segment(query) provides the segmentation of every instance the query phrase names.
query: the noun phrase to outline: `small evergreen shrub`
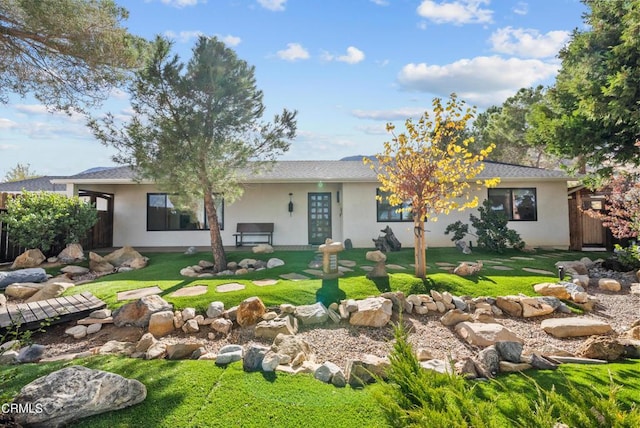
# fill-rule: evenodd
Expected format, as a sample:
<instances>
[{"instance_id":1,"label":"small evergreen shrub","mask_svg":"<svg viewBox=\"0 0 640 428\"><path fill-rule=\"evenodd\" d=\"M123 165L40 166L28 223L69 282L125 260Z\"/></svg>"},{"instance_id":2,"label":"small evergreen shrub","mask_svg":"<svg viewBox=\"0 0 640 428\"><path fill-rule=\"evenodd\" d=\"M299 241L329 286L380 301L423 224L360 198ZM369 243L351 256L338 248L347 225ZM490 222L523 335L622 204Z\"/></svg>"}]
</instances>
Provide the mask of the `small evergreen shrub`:
<instances>
[{"instance_id":1,"label":"small evergreen shrub","mask_svg":"<svg viewBox=\"0 0 640 428\"><path fill-rule=\"evenodd\" d=\"M77 242L84 238L89 230L98 220L96 208L76 197L69 198L60 194L44 192L23 192L20 197L10 198L7 202L6 207L7 211L0 215L0 221L6 224L11 242L27 249L37 248L46 253L52 249L61 249L67 244Z\"/></svg>"},{"instance_id":2,"label":"small evergreen shrub","mask_svg":"<svg viewBox=\"0 0 640 428\"><path fill-rule=\"evenodd\" d=\"M463 239L468 234L476 236L478 246L498 253L503 253L507 248L524 249L525 243L516 231L508 227L508 219L504 213L492 210L490 200L485 200L482 206L478 207L479 217L471 214L470 219L471 224L476 231L475 235L469 232L469 225L463 224L460 220L447 226L445 230L445 234L453 233L452 241L456 242Z\"/></svg>"},{"instance_id":3,"label":"small evergreen shrub","mask_svg":"<svg viewBox=\"0 0 640 428\"><path fill-rule=\"evenodd\" d=\"M629 271L634 270L640 268L640 245L634 242L626 247L624 247L619 244L615 244L614 252L614 256L617 261L622 265L620 270Z\"/></svg>"}]
</instances>

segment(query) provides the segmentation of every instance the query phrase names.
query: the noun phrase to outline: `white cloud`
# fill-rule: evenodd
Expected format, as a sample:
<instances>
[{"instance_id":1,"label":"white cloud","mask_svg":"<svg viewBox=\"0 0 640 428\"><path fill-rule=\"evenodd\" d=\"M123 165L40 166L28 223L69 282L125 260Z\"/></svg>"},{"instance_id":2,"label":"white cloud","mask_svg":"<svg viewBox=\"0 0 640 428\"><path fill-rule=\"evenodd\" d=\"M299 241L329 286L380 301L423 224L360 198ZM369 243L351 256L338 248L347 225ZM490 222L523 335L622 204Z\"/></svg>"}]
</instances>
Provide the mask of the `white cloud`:
<instances>
[{"instance_id":1,"label":"white cloud","mask_svg":"<svg viewBox=\"0 0 640 428\"><path fill-rule=\"evenodd\" d=\"M490 40L492 44L492 50L496 52L523 57L536 58L546 58L556 56L560 50L570 40L570 33L566 31L550 31L545 34L540 34L536 29L529 29L513 28L508 26L497 30L491 35Z\"/></svg>"},{"instance_id":2,"label":"white cloud","mask_svg":"<svg viewBox=\"0 0 640 428\"><path fill-rule=\"evenodd\" d=\"M423 0L417 9L418 14L422 17L439 24L448 23L459 25L473 23L492 23L493 10L485 9L481 7L484 4L489 4L489 0L458 0L450 2L445 1L439 2L428 0Z\"/></svg>"},{"instance_id":3,"label":"white cloud","mask_svg":"<svg viewBox=\"0 0 640 428\"><path fill-rule=\"evenodd\" d=\"M9 119L4 118L0 118L0 129L11 129L16 127L17 123Z\"/></svg>"},{"instance_id":4,"label":"white cloud","mask_svg":"<svg viewBox=\"0 0 640 428\"><path fill-rule=\"evenodd\" d=\"M485 105L500 103L519 89L523 87L528 87L552 77L556 74L559 67L558 63L545 62L537 59L521 59L515 58L505 59L498 56L483 56L470 59L462 59L450 64L442 65L429 65L425 63L416 64L412 63L405 65L398 76L398 82L403 89L411 91L427 92L444 96L454 92L467 101Z\"/></svg>"},{"instance_id":5,"label":"white cloud","mask_svg":"<svg viewBox=\"0 0 640 428\"><path fill-rule=\"evenodd\" d=\"M389 5L389 1L385 0L369 0L373 3L380 6L385 6Z\"/></svg>"},{"instance_id":6,"label":"white cloud","mask_svg":"<svg viewBox=\"0 0 640 428\"><path fill-rule=\"evenodd\" d=\"M404 120L408 118L419 118L429 109L417 107L405 107L405 108L382 110L361 110L357 109L352 111L352 115L360 119L365 119L385 121Z\"/></svg>"},{"instance_id":7,"label":"white cloud","mask_svg":"<svg viewBox=\"0 0 640 428\"><path fill-rule=\"evenodd\" d=\"M326 61L337 61L344 62L350 64L355 64L360 62L364 60L365 56L364 52L353 46L349 46L345 55L336 56L329 53L325 51L322 53L321 58Z\"/></svg>"},{"instance_id":8,"label":"white cloud","mask_svg":"<svg viewBox=\"0 0 640 428\"><path fill-rule=\"evenodd\" d=\"M357 126L356 129L368 135L387 135L388 133L386 129L386 124L375 124L377 125Z\"/></svg>"},{"instance_id":9,"label":"white cloud","mask_svg":"<svg viewBox=\"0 0 640 428\"><path fill-rule=\"evenodd\" d=\"M288 61L292 61L303 60L308 59L310 56L307 50L301 45L297 43L287 43L287 49L281 50L277 52L277 56L281 59Z\"/></svg>"},{"instance_id":10,"label":"white cloud","mask_svg":"<svg viewBox=\"0 0 640 428\"><path fill-rule=\"evenodd\" d=\"M512 9L515 14L522 15L527 15L528 13L528 4L525 2L520 2Z\"/></svg>"},{"instance_id":11,"label":"white cloud","mask_svg":"<svg viewBox=\"0 0 640 428\"><path fill-rule=\"evenodd\" d=\"M188 6L194 6L198 4L199 3L204 3L207 1L205 0L201 1L197 0L161 0L162 3L171 6L178 8L182 8Z\"/></svg>"},{"instance_id":12,"label":"white cloud","mask_svg":"<svg viewBox=\"0 0 640 428\"><path fill-rule=\"evenodd\" d=\"M18 148L16 145L4 144L0 144L0 151L14 150Z\"/></svg>"},{"instance_id":13,"label":"white cloud","mask_svg":"<svg viewBox=\"0 0 640 428\"><path fill-rule=\"evenodd\" d=\"M269 10L274 11L284 11L285 9L285 5L287 0L258 0L258 3L263 7Z\"/></svg>"},{"instance_id":14,"label":"white cloud","mask_svg":"<svg viewBox=\"0 0 640 428\"><path fill-rule=\"evenodd\" d=\"M164 35L169 38L177 41L180 43L186 43L193 39L197 38L205 34L201 31L197 30L175 32L170 30L165 31Z\"/></svg>"},{"instance_id":15,"label":"white cloud","mask_svg":"<svg viewBox=\"0 0 640 428\"><path fill-rule=\"evenodd\" d=\"M221 36L222 35L217 35L217 37L223 41L226 44L231 47L233 47L237 46L241 43L242 39L240 37L231 35Z\"/></svg>"}]
</instances>

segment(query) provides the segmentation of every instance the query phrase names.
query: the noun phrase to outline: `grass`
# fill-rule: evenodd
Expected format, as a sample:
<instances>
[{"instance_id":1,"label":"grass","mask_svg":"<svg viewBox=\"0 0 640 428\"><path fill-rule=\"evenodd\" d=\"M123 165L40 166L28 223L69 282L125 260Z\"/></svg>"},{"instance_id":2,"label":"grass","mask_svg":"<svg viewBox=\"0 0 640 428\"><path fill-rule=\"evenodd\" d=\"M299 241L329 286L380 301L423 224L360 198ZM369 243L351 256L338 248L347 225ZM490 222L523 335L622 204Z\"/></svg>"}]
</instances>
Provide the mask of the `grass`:
<instances>
[{"instance_id":1,"label":"grass","mask_svg":"<svg viewBox=\"0 0 640 428\"><path fill-rule=\"evenodd\" d=\"M227 308L236 305L248 297L259 296L267 306L276 306L282 303L290 303L295 305L310 304L317 301L336 300L347 298L359 299L378 294L382 291L401 290L406 294L427 292L431 288L441 291L449 291L455 295L492 296L523 293L529 295L534 295L532 286L536 283L555 280L555 275L529 273L521 270L523 266L555 272L555 261L578 259L584 254L563 251L541 252L529 256L534 260L517 260L509 257L524 255L520 252L512 251L502 255L475 250L472 255L464 255L452 248L434 248L427 251L429 273L426 283L414 277L410 264L414 262L413 249L389 253L387 262L407 267L407 271L389 270L390 276L389 282L368 280L360 266L371 265L365 258L366 250L356 249L345 251L339 254L339 258L356 261L357 265L353 272L347 272L337 281L323 281L315 278L299 281L280 280L279 285L258 287L251 280L270 278L277 279L279 275L294 272L302 274L316 254L312 251L278 251L268 255L255 255L249 252L228 252L228 260L237 262L245 258L260 258L265 260L271 257L281 258L286 262L285 266L250 273L242 276L229 276L203 279L182 277L178 272L184 267L197 264L199 260L211 260L211 253L200 253L192 255L169 253L156 253L146 254L151 260L145 269L106 276L91 283L71 288L66 293L71 294L89 291L105 301L111 309L123 305L115 299L118 292L157 285L162 290L161 296L178 308L193 307L200 311L205 311L210 301L223 301ZM479 260L499 260L501 265L510 267L514 270L504 271L492 269L497 263L486 262L481 275L463 278L446 272L438 268L435 262L456 264L460 261L474 261ZM207 285L209 290L206 294L190 297L170 297L173 292L192 285ZM222 293L216 292L216 286L230 282L237 282L246 285L244 290Z\"/></svg>"},{"instance_id":2,"label":"grass","mask_svg":"<svg viewBox=\"0 0 640 428\"><path fill-rule=\"evenodd\" d=\"M71 426L76 427L142 427L257 427L264 426L279 427L304 426L308 428L319 427L385 427L385 419L374 397L382 389L377 384L362 389L338 388L324 384L307 375L244 373L240 363L234 363L225 368L218 367L212 361L196 361L140 360L110 356L98 356L67 363L28 364L17 366L0 366L0 402L8 402L24 385L37 378L71 364L79 364L137 379L146 385L148 394L146 400L134 407L88 418ZM640 400L640 361L628 361L602 366L563 365L556 371L529 371L524 374L502 375L496 381L478 383L471 389L474 400L496 406L498 410L495 426L508 427L519 415L513 403L525 401L532 403L536 400L535 382L549 391L553 384L560 393L567 393L567 382L571 382L583 394L599 394L606 398L609 390L609 375L622 389L618 396L624 405L629 407Z\"/></svg>"},{"instance_id":3,"label":"grass","mask_svg":"<svg viewBox=\"0 0 640 428\"><path fill-rule=\"evenodd\" d=\"M109 356L98 356L67 363L32 364L0 367L0 402L7 402L28 382L70 364L80 364L138 379L147 386L148 398L137 406L112 413L92 417L79 422L73 427L174 427L257 426L354 427L379 427L387 423L375 396L382 388L376 385L357 390L326 385L307 375L244 373L239 362L222 369L209 361L148 361ZM245 275L208 279L186 278L179 275L179 269L211 257L207 252L193 255L160 253L148 254L151 263L143 270L111 275L91 283L69 289L69 294L89 290L115 308L122 303L116 301L116 292L156 285L161 287L163 296L177 308L194 307L203 312L212 300L222 300L227 308L251 296L260 296L269 307L285 302L298 305L312 303L328 292L335 298L360 298L377 294L387 289L426 293L429 288L449 291L456 295L491 296L522 293L534 296L532 284L555 280L555 275L533 274L522 271L523 266L555 272L555 261L580 259L585 254L557 251L529 255L535 260L517 260L509 257L528 255L513 251L501 256L476 250L466 257L454 249L429 249L427 254L430 274L425 282L414 278L410 269L402 273L391 273L389 283L371 281L357 268L335 282L313 279L302 281L281 281L277 286L257 287L250 282L255 279L274 278L283 273L302 272L314 255L313 251L281 252L259 257L247 252L229 252L229 260L277 257L285 260L286 266ZM522 410L522 404L540 402L535 383L546 390L553 388L563 394L576 394L567 384L572 383L582 394L598 394L607 399L611 379L622 388L617 397L628 407L640 401L640 360L601 366L562 365L557 371L529 371L522 375L515 374L501 376L495 381L475 384L471 390L473 400L495 406L498 411L494 426L512 426ZM492 270L487 262L480 276L462 278L437 269L436 262L476 261L477 260L499 260L513 271ZM206 294L193 297L172 298L168 295L179 288L205 283L210 288ZM388 262L407 266L414 261L412 249L388 254ZM368 264L364 249L340 252L340 258L356 261L359 266ZM246 284L246 290L226 293L215 292L215 286L232 281ZM591 253L586 256L597 257L601 255Z\"/></svg>"}]
</instances>

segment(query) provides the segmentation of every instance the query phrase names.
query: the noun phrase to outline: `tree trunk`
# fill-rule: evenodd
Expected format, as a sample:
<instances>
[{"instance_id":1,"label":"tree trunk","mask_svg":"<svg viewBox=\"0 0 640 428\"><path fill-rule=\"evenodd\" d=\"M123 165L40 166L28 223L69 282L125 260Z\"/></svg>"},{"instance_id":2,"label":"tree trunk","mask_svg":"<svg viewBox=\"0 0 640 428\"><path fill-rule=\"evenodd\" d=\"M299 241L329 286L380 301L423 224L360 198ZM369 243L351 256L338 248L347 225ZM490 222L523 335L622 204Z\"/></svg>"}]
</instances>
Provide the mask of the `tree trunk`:
<instances>
[{"instance_id":1,"label":"tree trunk","mask_svg":"<svg viewBox=\"0 0 640 428\"><path fill-rule=\"evenodd\" d=\"M414 218L414 244L415 266L415 274L417 278L426 279L426 242L424 226L424 222L420 221L419 218Z\"/></svg>"},{"instance_id":2,"label":"tree trunk","mask_svg":"<svg viewBox=\"0 0 640 428\"><path fill-rule=\"evenodd\" d=\"M219 272L227 269L227 262L220 232L218 218L213 195L212 192L205 190L204 195L205 212L206 212L210 233L210 240L215 272Z\"/></svg>"}]
</instances>

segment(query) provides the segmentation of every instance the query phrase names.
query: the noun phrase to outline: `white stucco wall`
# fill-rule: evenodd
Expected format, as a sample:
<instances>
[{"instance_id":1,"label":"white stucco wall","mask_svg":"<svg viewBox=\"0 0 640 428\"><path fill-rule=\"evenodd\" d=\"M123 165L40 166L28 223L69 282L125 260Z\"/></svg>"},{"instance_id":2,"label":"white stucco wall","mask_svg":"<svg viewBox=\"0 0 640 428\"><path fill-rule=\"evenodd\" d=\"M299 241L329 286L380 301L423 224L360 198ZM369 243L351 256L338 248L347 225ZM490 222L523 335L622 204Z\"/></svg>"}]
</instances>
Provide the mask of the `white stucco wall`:
<instances>
[{"instance_id":1,"label":"white stucco wall","mask_svg":"<svg viewBox=\"0 0 640 428\"><path fill-rule=\"evenodd\" d=\"M413 247L413 226L411 222L376 222L376 183L324 183L321 188L317 183L275 183L271 184L246 184L244 197L232 204L225 204L223 239L224 245L234 245L234 235L237 222L274 222L274 245L308 245L308 223L307 200L309 192L330 192L332 211L332 239L337 240L351 239L355 247L373 247L372 239L380 234L380 230L389 225L405 247ZM114 246L208 246L210 241L209 232L200 230L170 231L146 231L146 209L147 193L159 191L152 185L127 184L123 185L84 185L69 188L68 193L76 192L78 188L114 193ZM508 226L519 232L528 245L550 247L569 248L569 227L566 182L506 182L497 187L517 188L522 187L535 187L537 191L537 221L511 221ZM452 213L426 225L428 247L452 246L451 238L443 233L447 225L458 220L468 222L470 210ZM288 211L289 193L293 194L294 212L290 215ZM481 201L488 195L485 188L478 193ZM341 194L338 202L338 190Z\"/></svg>"}]
</instances>

